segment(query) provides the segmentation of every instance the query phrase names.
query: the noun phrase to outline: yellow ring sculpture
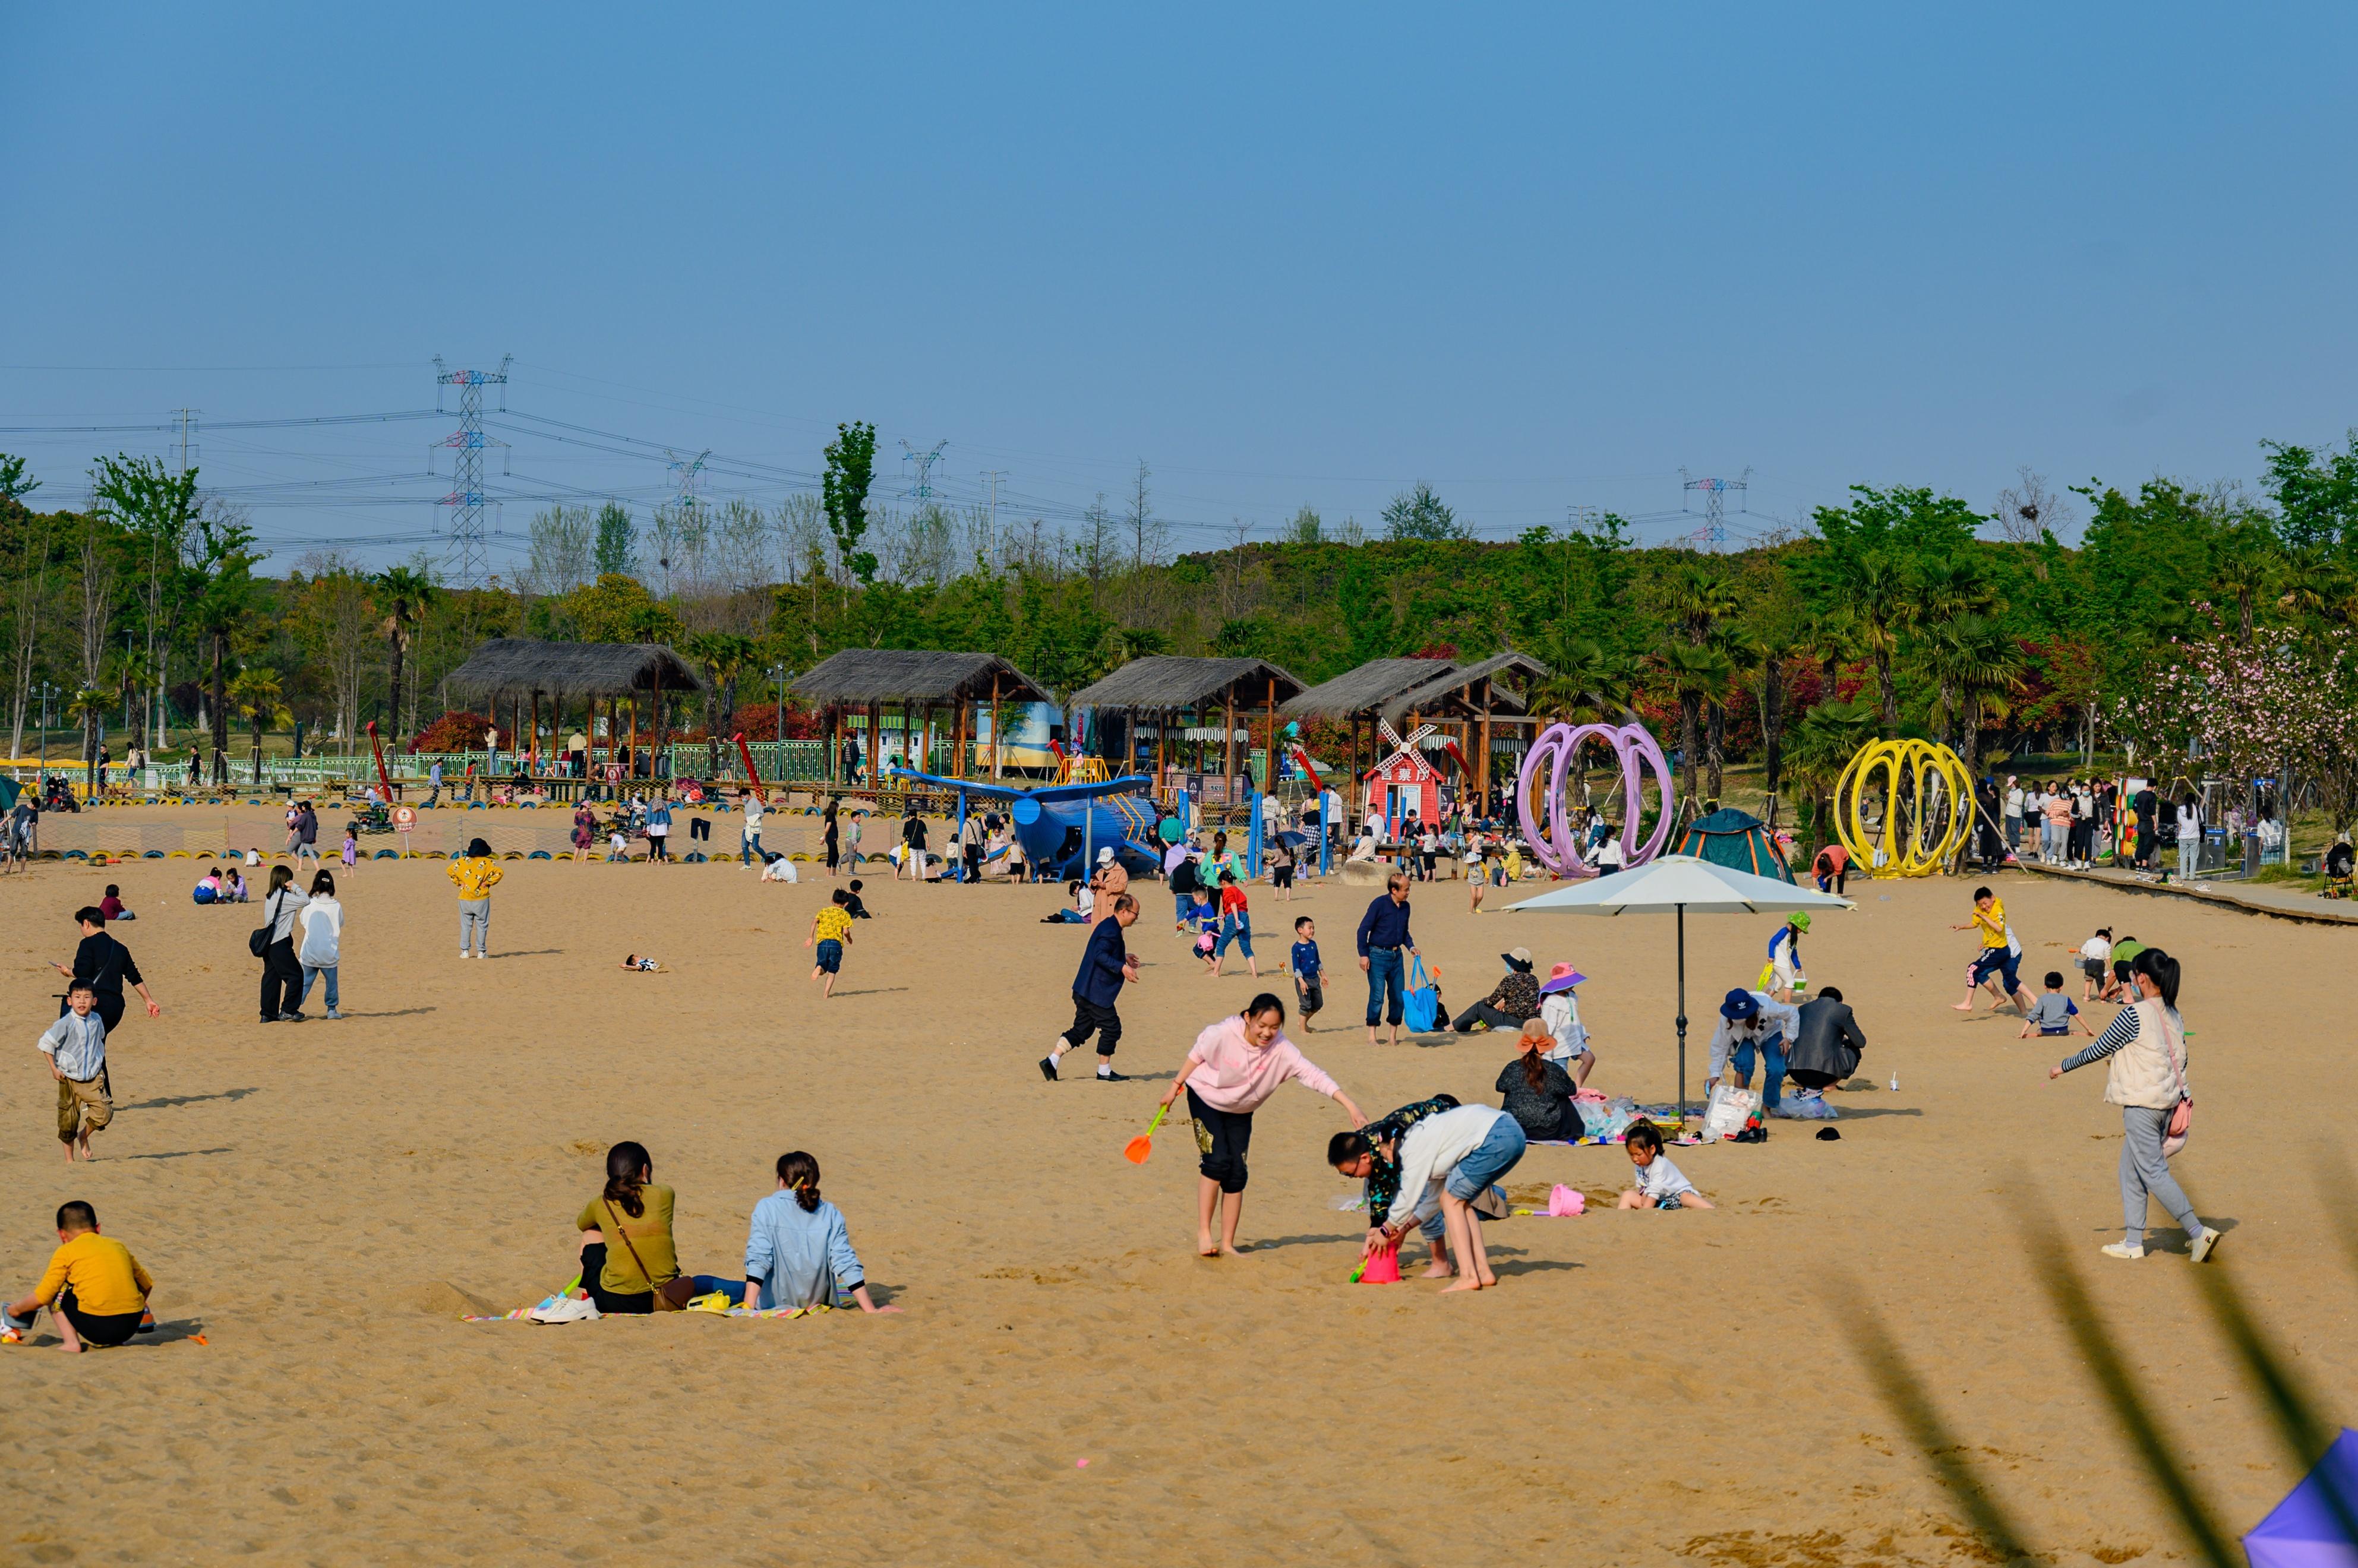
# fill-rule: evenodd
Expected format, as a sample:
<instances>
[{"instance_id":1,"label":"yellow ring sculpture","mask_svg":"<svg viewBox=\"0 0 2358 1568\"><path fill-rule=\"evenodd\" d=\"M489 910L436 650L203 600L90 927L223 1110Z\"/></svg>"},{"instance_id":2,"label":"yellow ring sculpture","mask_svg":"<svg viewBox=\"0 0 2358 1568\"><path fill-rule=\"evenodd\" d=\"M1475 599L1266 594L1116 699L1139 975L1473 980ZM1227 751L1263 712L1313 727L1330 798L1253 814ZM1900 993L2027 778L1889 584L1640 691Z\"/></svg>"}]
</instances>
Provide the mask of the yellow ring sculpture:
<instances>
[{"instance_id":1,"label":"yellow ring sculpture","mask_svg":"<svg viewBox=\"0 0 2358 1568\"><path fill-rule=\"evenodd\" d=\"M1876 878L1920 877L1936 873L1966 841L1974 827L1972 779L1964 763L1949 746L1910 739L1871 741L1854 755L1837 782L1834 793L1836 832L1858 867ZM1878 773L1884 777L1884 807L1879 836L1870 834L1861 809L1869 785Z\"/></svg>"}]
</instances>

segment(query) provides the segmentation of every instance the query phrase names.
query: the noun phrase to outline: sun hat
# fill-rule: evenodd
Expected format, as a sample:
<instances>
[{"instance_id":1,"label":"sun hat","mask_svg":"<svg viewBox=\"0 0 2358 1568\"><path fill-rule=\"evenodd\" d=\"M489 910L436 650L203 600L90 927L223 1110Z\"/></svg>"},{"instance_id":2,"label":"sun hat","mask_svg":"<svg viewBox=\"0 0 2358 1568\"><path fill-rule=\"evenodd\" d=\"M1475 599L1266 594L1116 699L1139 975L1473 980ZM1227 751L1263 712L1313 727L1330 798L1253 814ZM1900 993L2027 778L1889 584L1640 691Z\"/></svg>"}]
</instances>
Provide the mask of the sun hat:
<instances>
[{"instance_id":1,"label":"sun hat","mask_svg":"<svg viewBox=\"0 0 2358 1568\"><path fill-rule=\"evenodd\" d=\"M1527 948L1520 946L1500 955L1502 959L1511 967L1522 972L1528 972L1533 968L1534 960Z\"/></svg>"},{"instance_id":2,"label":"sun hat","mask_svg":"<svg viewBox=\"0 0 2358 1568\"><path fill-rule=\"evenodd\" d=\"M1547 979L1540 988L1542 994L1550 994L1568 990L1583 982L1587 978L1567 963L1560 963L1553 966Z\"/></svg>"},{"instance_id":3,"label":"sun hat","mask_svg":"<svg viewBox=\"0 0 2358 1568\"><path fill-rule=\"evenodd\" d=\"M1811 918L1807 912L1794 912L1789 917L1788 924L1796 929L1805 932L1811 928Z\"/></svg>"},{"instance_id":4,"label":"sun hat","mask_svg":"<svg viewBox=\"0 0 2358 1568\"><path fill-rule=\"evenodd\" d=\"M1758 1001L1749 990L1739 988L1728 991L1719 1010L1722 1016L1732 1022L1746 1022L1758 1015L1759 1009Z\"/></svg>"}]
</instances>

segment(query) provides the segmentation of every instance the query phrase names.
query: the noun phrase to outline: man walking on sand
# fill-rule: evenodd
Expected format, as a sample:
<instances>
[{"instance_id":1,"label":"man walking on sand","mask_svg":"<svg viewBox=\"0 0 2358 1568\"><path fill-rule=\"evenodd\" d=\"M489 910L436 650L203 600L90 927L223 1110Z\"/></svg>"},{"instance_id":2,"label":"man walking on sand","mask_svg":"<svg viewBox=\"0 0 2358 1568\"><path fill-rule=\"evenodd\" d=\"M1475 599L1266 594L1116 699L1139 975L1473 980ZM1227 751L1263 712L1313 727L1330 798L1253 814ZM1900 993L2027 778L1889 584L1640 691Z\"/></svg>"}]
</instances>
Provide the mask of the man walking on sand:
<instances>
[{"instance_id":1,"label":"man walking on sand","mask_svg":"<svg viewBox=\"0 0 2358 1568\"><path fill-rule=\"evenodd\" d=\"M1112 913L1094 927L1073 984L1074 1023L1053 1041L1050 1054L1037 1063L1046 1081L1056 1082L1061 1056L1085 1044L1093 1032L1098 1034L1098 1080L1107 1082L1127 1082L1125 1076L1115 1073L1110 1063L1123 1028L1116 1008L1122 984L1139 979L1139 960L1127 952L1123 932L1138 919L1139 907L1134 897L1125 892L1112 900Z\"/></svg>"},{"instance_id":2,"label":"man walking on sand","mask_svg":"<svg viewBox=\"0 0 2358 1568\"><path fill-rule=\"evenodd\" d=\"M1356 932L1359 968L1368 976L1368 1000L1365 1017L1371 1045L1378 1043L1379 1013L1388 1009L1392 1044L1399 1045L1404 1015L1405 956L1417 955L1410 927L1411 914L1406 875L1396 871L1388 879L1386 892L1370 903Z\"/></svg>"}]
</instances>

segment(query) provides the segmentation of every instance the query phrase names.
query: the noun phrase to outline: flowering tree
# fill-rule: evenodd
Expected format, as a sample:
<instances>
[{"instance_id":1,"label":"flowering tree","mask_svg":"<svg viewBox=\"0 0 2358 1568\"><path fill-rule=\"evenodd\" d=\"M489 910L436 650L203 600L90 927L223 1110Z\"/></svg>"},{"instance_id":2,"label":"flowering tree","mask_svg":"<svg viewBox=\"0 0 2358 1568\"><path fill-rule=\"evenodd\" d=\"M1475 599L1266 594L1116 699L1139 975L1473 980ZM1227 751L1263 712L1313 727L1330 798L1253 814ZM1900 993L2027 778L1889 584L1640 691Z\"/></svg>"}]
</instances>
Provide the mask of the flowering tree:
<instances>
[{"instance_id":1,"label":"flowering tree","mask_svg":"<svg viewBox=\"0 0 2358 1568\"><path fill-rule=\"evenodd\" d=\"M2307 638L2287 633L2245 648L2229 635L2169 644L2169 663L2117 705L2112 719L2124 734L2156 751L2174 750L2192 739L2212 768L2239 779L2275 774L2283 781L2287 800L2295 777L2314 784L2337 832L2358 817L2358 644L2349 628L2334 627Z\"/></svg>"}]
</instances>

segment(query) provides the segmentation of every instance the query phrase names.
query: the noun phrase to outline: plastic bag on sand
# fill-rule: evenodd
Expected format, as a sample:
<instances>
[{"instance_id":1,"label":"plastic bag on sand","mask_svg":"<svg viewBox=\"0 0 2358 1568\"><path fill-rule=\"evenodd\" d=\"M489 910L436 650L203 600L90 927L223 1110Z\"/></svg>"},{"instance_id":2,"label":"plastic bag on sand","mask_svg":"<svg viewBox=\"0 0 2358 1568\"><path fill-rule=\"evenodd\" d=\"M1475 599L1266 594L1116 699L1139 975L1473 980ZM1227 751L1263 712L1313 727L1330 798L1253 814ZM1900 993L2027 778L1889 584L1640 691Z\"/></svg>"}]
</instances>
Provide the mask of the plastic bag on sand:
<instances>
[{"instance_id":1,"label":"plastic bag on sand","mask_svg":"<svg viewBox=\"0 0 2358 1568\"><path fill-rule=\"evenodd\" d=\"M1793 1094L1785 1096L1778 1106L1768 1113L1774 1117L1791 1119L1830 1120L1838 1119L1838 1111L1820 1094Z\"/></svg>"},{"instance_id":2,"label":"plastic bag on sand","mask_svg":"<svg viewBox=\"0 0 2358 1568\"><path fill-rule=\"evenodd\" d=\"M1760 1097L1757 1091L1715 1083L1711 1088L1703 1130L1705 1140L1729 1139L1742 1130L1750 1117L1758 1108Z\"/></svg>"},{"instance_id":3,"label":"plastic bag on sand","mask_svg":"<svg viewBox=\"0 0 2358 1568\"><path fill-rule=\"evenodd\" d=\"M1580 1111L1589 1134L1604 1141L1617 1141L1622 1139L1628 1128L1637 1116L1635 1101L1621 1096L1601 1105L1580 1104Z\"/></svg>"}]
</instances>

